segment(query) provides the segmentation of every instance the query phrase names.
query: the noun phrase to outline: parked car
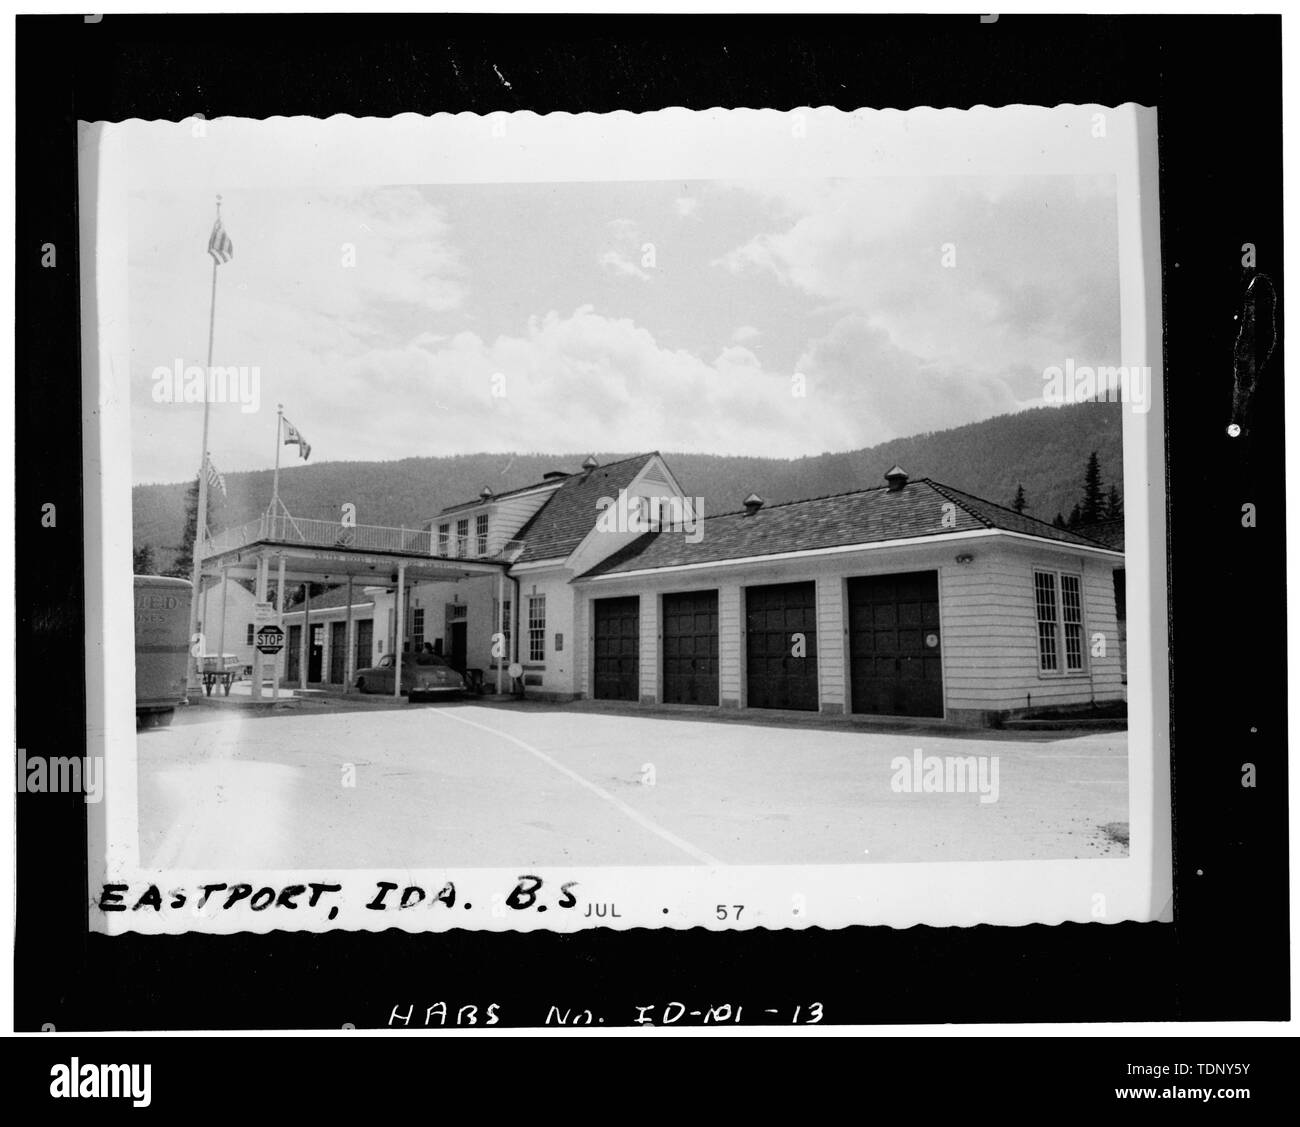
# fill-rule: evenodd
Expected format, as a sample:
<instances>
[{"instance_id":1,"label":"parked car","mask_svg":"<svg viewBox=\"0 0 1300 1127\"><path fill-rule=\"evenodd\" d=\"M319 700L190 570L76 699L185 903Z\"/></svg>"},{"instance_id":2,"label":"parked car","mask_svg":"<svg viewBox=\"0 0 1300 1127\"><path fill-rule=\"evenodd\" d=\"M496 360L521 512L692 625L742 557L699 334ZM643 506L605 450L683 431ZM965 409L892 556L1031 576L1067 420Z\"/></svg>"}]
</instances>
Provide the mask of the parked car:
<instances>
[{"instance_id":1,"label":"parked car","mask_svg":"<svg viewBox=\"0 0 1300 1127\"><path fill-rule=\"evenodd\" d=\"M402 653L401 692L413 699L459 697L465 693L465 679L451 667L443 656L426 652ZM382 657L377 665L358 671L354 683L359 692L368 693L392 694L394 689L395 667L394 655L390 654Z\"/></svg>"}]
</instances>

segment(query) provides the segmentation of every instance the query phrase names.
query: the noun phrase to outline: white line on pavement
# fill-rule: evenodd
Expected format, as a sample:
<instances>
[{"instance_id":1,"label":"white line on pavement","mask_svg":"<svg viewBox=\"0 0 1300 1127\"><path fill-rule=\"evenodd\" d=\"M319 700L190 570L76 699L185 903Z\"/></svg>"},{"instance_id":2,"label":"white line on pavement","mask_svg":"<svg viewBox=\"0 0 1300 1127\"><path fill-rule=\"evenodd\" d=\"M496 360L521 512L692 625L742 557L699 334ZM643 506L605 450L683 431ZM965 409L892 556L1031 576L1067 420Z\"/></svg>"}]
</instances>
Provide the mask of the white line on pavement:
<instances>
[{"instance_id":1,"label":"white line on pavement","mask_svg":"<svg viewBox=\"0 0 1300 1127\"><path fill-rule=\"evenodd\" d=\"M700 863L721 868L724 863L657 824L612 794L578 774L528 743L500 730L461 716L451 710L428 710L432 715L455 720L513 743L615 807L639 825L690 855Z\"/></svg>"}]
</instances>

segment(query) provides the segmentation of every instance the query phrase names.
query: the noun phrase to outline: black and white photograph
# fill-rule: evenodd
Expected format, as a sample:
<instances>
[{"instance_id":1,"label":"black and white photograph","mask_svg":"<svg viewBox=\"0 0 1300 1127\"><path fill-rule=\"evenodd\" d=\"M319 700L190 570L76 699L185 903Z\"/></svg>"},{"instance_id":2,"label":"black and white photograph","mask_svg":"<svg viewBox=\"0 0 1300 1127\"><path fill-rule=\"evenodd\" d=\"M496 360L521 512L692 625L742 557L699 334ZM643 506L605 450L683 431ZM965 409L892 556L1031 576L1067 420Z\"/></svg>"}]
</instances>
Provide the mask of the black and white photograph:
<instances>
[{"instance_id":1,"label":"black and white photograph","mask_svg":"<svg viewBox=\"0 0 1300 1127\"><path fill-rule=\"evenodd\" d=\"M270 1114L380 1117L409 1103L621 1112L646 1084L680 1116L736 1115L779 1092L816 1115L842 1076L968 1114L976 1100L1007 1110L1259 1102L1287 1087L1295 965L1287 608L1282 113L1290 32L1279 13L1223 15L852 10L528 5L208 12L176 8L23 14L0 28L0 70L13 74L14 112L0 117L12 157L12 371L13 554L1 553L16 783L9 851L13 1090L21 1103L189 1111L204 1097ZM749 1070L683 1083L670 1042L742 1039Z\"/></svg>"},{"instance_id":2,"label":"black and white photograph","mask_svg":"<svg viewBox=\"0 0 1300 1127\"><path fill-rule=\"evenodd\" d=\"M743 879L749 924L774 927L855 924L852 889L873 890L873 923L1155 918L1168 902L1168 826L1150 805L1161 790L1152 560L1164 557L1158 503L1134 483L1158 450L1159 361L1146 328L1155 232L1143 232L1138 187L1155 115L1132 106L845 114L833 111L431 119L132 122L83 128L83 213L93 225L105 623L124 623L128 580L134 592L134 724L123 691L106 688L106 743L136 770L104 794L106 890L95 910L104 927L354 926L377 913L405 928L699 924L696 882ZM646 879L643 894L602 892L612 872ZM132 652L114 646L104 684L128 677ZM212 874L161 902L172 873ZM971 865L992 883L972 895Z\"/></svg>"}]
</instances>

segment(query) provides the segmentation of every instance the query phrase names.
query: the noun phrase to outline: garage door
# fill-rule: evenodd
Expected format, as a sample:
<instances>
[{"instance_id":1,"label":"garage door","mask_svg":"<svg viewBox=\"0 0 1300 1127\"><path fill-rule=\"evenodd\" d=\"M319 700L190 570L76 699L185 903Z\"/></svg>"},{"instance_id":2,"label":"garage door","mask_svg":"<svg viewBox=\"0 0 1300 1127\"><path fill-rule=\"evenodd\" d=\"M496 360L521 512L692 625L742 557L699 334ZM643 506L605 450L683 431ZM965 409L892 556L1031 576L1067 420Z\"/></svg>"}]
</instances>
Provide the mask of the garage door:
<instances>
[{"instance_id":1,"label":"garage door","mask_svg":"<svg viewBox=\"0 0 1300 1127\"><path fill-rule=\"evenodd\" d=\"M852 578L848 582L852 712L888 715L941 717L943 713L941 642L937 571Z\"/></svg>"},{"instance_id":2,"label":"garage door","mask_svg":"<svg viewBox=\"0 0 1300 1127\"><path fill-rule=\"evenodd\" d=\"M716 590L667 595L663 596L663 700L669 703L718 704L718 596Z\"/></svg>"},{"instance_id":3,"label":"garage door","mask_svg":"<svg viewBox=\"0 0 1300 1127\"><path fill-rule=\"evenodd\" d=\"M749 587L745 590L747 675L748 707L811 710L818 709L816 639L815 584L801 583Z\"/></svg>"},{"instance_id":4,"label":"garage door","mask_svg":"<svg viewBox=\"0 0 1300 1127\"><path fill-rule=\"evenodd\" d=\"M639 699L639 597L594 600L594 677L593 696L598 699L625 700L635 701Z\"/></svg>"}]
</instances>

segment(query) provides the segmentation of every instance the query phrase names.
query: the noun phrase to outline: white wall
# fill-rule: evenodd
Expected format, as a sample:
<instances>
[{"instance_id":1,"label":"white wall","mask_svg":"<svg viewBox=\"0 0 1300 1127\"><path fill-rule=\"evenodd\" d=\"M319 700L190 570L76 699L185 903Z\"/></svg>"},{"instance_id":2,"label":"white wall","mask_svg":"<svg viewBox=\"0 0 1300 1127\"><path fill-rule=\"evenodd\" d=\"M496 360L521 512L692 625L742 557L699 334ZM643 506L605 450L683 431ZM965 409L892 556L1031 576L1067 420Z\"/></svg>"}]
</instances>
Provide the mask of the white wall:
<instances>
[{"instance_id":1,"label":"white wall","mask_svg":"<svg viewBox=\"0 0 1300 1127\"><path fill-rule=\"evenodd\" d=\"M582 637L573 691L588 697L591 691L591 600L635 594L641 595L641 690L643 698L660 699L659 608L664 592L717 589L719 596L719 696L723 707L745 706L744 586L810 580L816 582L818 677L821 711L835 713L851 710L845 579L854 576L915 571L938 571L944 689L947 713L1004 711L1035 706L1121 699L1120 649L1111 576L1121 559L1086 555L1002 537L985 537L908 547L879 548L798 559L576 582L575 631ZM1072 571L1082 576L1086 668L1083 674L1039 674L1033 576L1036 566ZM1105 656L1091 654L1097 633L1106 639ZM972 563L957 564L957 555L973 554Z\"/></svg>"},{"instance_id":2,"label":"white wall","mask_svg":"<svg viewBox=\"0 0 1300 1127\"><path fill-rule=\"evenodd\" d=\"M254 608L256 601L255 596L235 580L228 580L225 586L226 608L224 618L224 640L222 634L222 583L219 579L207 588L200 601L199 614L201 624L199 628L204 635L204 653L213 654L220 652L236 655L241 666L251 670L256 652L255 646L246 643L248 624L254 623Z\"/></svg>"},{"instance_id":3,"label":"white wall","mask_svg":"<svg viewBox=\"0 0 1300 1127\"><path fill-rule=\"evenodd\" d=\"M499 583L495 576L480 576L453 582L421 583L410 588L409 610L424 609L424 641L431 643L441 639L443 654L450 654L450 642L447 621L447 606L457 604L466 606L467 667L482 669L486 675L495 665L491 653L492 637L497 629L495 603ZM511 594L511 584L507 582L505 587L507 599Z\"/></svg>"},{"instance_id":4,"label":"white wall","mask_svg":"<svg viewBox=\"0 0 1300 1127\"><path fill-rule=\"evenodd\" d=\"M949 708L980 709L1009 709L1121 699L1120 647L1111 574L1119 561L1029 546L977 552L973 564L945 566L941 576L941 616L943 623L946 694ZM1076 674L1040 674L1032 572L1037 566L1081 574L1083 585L1085 672ZM1093 636L1099 633L1105 638L1106 656L1093 656Z\"/></svg>"},{"instance_id":5,"label":"white wall","mask_svg":"<svg viewBox=\"0 0 1300 1127\"><path fill-rule=\"evenodd\" d=\"M520 589L519 634L519 659L525 670L526 679L541 682L527 685L527 695L569 697L577 692L578 658L585 650L577 635L577 618L575 614L575 591L570 582L573 573L567 567L557 566L541 569L516 571ZM531 662L528 655L528 617L529 597L534 593L546 596L545 658L543 662ZM563 634L563 649L556 650L556 634Z\"/></svg>"}]
</instances>

